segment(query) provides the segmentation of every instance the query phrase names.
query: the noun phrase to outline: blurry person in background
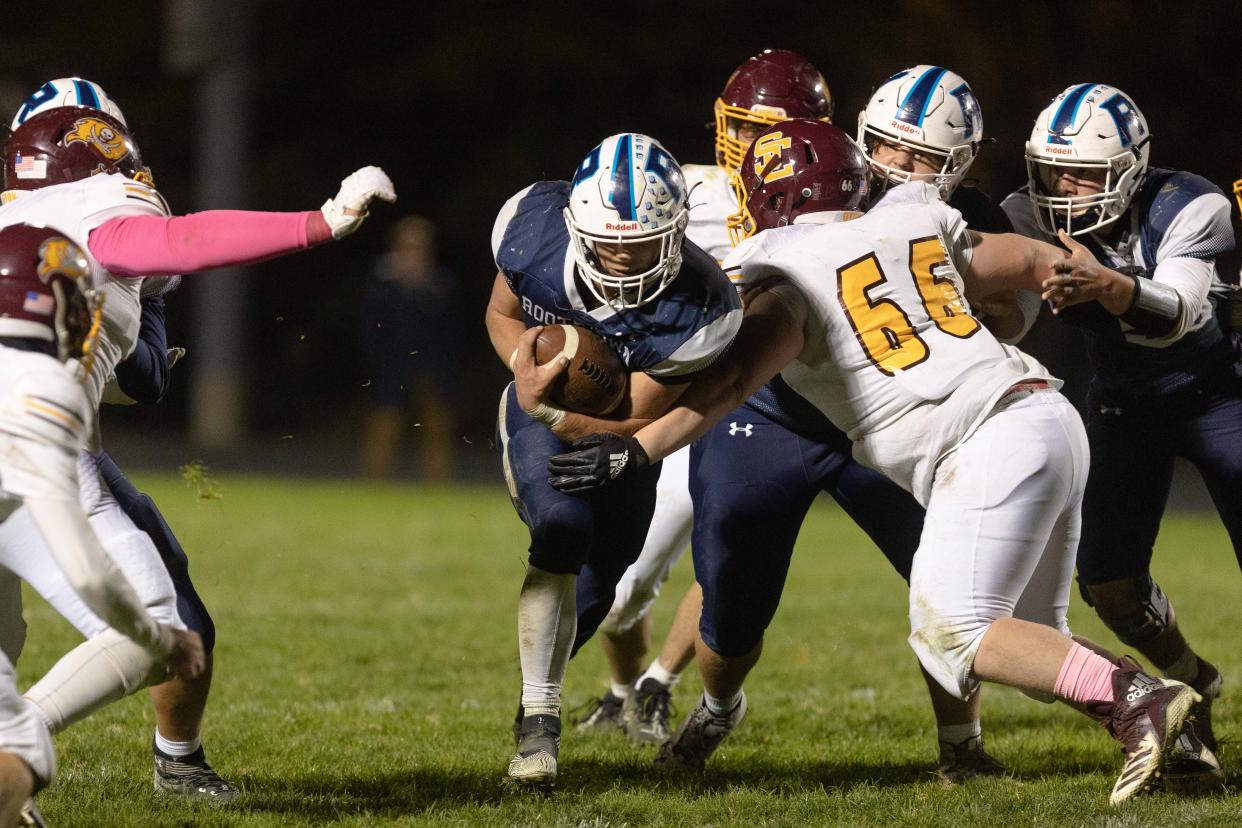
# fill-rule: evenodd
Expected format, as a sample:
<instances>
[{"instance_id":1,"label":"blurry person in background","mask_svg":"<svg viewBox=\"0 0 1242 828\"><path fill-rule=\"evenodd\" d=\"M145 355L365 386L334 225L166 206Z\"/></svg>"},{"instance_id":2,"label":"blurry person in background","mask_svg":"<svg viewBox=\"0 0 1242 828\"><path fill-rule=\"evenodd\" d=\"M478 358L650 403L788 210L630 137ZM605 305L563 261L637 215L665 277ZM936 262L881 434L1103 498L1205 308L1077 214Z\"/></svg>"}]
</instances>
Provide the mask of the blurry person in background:
<instances>
[{"instance_id":1,"label":"blurry person in background","mask_svg":"<svg viewBox=\"0 0 1242 828\"><path fill-rule=\"evenodd\" d=\"M412 421L419 437L420 474L424 480L443 481L452 478L457 399L465 334L463 298L457 275L436 262L436 226L424 217L413 215L401 219L391 229L389 250L376 264L374 277L363 306L363 346L372 405L367 418L362 454L363 473L369 478L391 477L401 439L403 411L413 393L415 406Z\"/></svg>"}]
</instances>

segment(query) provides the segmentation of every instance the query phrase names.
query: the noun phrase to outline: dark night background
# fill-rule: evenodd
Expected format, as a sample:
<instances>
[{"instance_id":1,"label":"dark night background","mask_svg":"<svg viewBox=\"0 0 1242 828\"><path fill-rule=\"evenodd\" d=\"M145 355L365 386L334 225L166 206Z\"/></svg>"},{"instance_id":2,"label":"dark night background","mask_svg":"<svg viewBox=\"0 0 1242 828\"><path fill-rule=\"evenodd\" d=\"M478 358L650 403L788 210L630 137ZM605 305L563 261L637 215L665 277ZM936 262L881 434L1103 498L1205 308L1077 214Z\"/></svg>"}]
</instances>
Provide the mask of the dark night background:
<instances>
[{"instance_id":1,"label":"dark night background","mask_svg":"<svg viewBox=\"0 0 1242 828\"><path fill-rule=\"evenodd\" d=\"M1228 190L1242 163L1242 69L1237 58L1242 8L1237 2L1199 3L1073 2L982 4L956 2L832 3L530 3L321 5L274 0L253 2L248 32L231 17L237 0L216 3L215 41L197 45L221 56L239 44L250 54L249 95L235 110L248 118L250 139L228 150L249 170L245 204L196 204L200 77L176 68L168 22L172 3L149 2L42 4L37 15L8 18L0 35L0 107L6 119L26 95L50 78L78 75L97 81L121 104L158 185L177 212L216 207L311 210L335 193L340 178L362 164L380 164L396 182L400 204L380 207L359 233L342 243L250 269L244 291L246 448L206 456L230 466L243 456L294 466L315 446L342 472L352 472L354 436L366 401L358 338L360 303L371 260L384 247L387 224L407 212L423 213L439 224L442 260L460 274L470 295L472 368L461 380L467 401L461 429L475 468L487 473L496 397L507 375L488 345L481 318L493 275L488 239L496 210L509 195L536 179L565 177L600 138L625 129L653 134L683 163L711 162L711 103L736 64L767 47L802 51L824 72L836 101L836 123L853 134L858 113L876 84L903 67L921 63L941 64L965 76L982 104L986 133L997 142L984 148L971 173L997 200L1026 180L1021 150L1036 114L1071 82L1104 81L1125 90L1145 113L1153 134L1153 164L1198 172ZM194 377L196 344L189 335L195 308L191 290L170 297L170 340L190 350L170 398L159 408L112 413L105 421L109 442L125 443L128 462L144 465L138 433L172 462L199 455L186 442L187 390ZM1075 333L1043 323L1028 346L1080 392L1084 366ZM1226 278L1237 280L1237 257L1221 264Z\"/></svg>"}]
</instances>

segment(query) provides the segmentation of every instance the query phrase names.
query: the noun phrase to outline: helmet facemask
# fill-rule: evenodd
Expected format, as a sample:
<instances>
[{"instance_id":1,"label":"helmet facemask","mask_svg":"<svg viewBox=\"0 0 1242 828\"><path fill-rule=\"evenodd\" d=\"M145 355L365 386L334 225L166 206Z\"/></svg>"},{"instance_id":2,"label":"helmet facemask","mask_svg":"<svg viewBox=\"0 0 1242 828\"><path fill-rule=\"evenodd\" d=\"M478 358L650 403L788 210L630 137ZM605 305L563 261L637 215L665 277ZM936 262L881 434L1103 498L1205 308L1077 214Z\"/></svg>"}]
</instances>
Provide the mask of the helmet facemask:
<instances>
[{"instance_id":1,"label":"helmet facemask","mask_svg":"<svg viewBox=\"0 0 1242 828\"><path fill-rule=\"evenodd\" d=\"M1026 159L1030 200L1034 206L1037 223L1042 232L1052 235L1063 229L1071 236L1089 234L1110 225L1125 213L1146 169L1140 153L1145 142L1104 160L1094 161L1078 158L1061 160L1032 156L1029 152ZM1056 194L1056 181L1066 169L1084 169L1105 170L1105 179L1099 192L1085 195L1061 196Z\"/></svg>"},{"instance_id":2,"label":"helmet facemask","mask_svg":"<svg viewBox=\"0 0 1242 828\"><path fill-rule=\"evenodd\" d=\"M890 187L914 181L926 182L937 187L943 200L947 201L961 182L976 156L978 149L978 143L968 143L945 149L916 142L898 135L879 130L867 124L865 111L860 113L858 134L856 142L865 157L872 171L873 185L873 196L883 193ZM874 156L875 146L881 141L905 147L916 153L933 157L941 163L937 173L917 173L900 169L877 160Z\"/></svg>"},{"instance_id":3,"label":"helmet facemask","mask_svg":"<svg viewBox=\"0 0 1242 828\"><path fill-rule=\"evenodd\" d=\"M585 284L597 300L615 310L633 309L651 301L661 294L676 277L682 263L682 245L685 229L689 219L689 211L683 203L666 226L649 232L598 232L575 221L571 207L565 207L563 214L570 237L572 255ZM638 273L618 275L607 270L601 262L595 248L596 243L614 244L625 246L639 245L650 242L658 242L658 250L652 266Z\"/></svg>"},{"instance_id":4,"label":"helmet facemask","mask_svg":"<svg viewBox=\"0 0 1242 828\"><path fill-rule=\"evenodd\" d=\"M715 124L715 144L717 165L732 173L740 167L750 142L738 139L738 126L740 122L750 123L758 125L761 132L766 127L785 121L788 117L784 108L767 106L758 104L751 108L728 105L719 97L714 104Z\"/></svg>"}]
</instances>

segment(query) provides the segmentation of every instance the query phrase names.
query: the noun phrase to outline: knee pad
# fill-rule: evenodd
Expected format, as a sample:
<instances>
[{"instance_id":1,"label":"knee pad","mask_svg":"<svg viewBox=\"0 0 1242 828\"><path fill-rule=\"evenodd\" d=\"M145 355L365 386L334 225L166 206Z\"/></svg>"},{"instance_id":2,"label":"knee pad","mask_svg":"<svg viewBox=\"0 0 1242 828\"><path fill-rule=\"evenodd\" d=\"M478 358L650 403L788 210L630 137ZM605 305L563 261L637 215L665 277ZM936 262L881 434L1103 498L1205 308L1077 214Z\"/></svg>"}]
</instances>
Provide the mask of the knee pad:
<instances>
[{"instance_id":1,"label":"knee pad","mask_svg":"<svg viewBox=\"0 0 1242 828\"><path fill-rule=\"evenodd\" d=\"M1169 628L1173 619L1172 608L1166 596L1149 574L1125 578L1122 595L1100 593L1098 585L1079 584L1081 596L1088 605L1094 608L1103 623L1126 645L1139 648L1157 638Z\"/></svg>"},{"instance_id":2,"label":"knee pad","mask_svg":"<svg viewBox=\"0 0 1242 828\"><path fill-rule=\"evenodd\" d=\"M577 504L556 504L533 516L530 525L531 543L529 551L529 563L542 570L557 574L579 574L593 540L589 513L580 509Z\"/></svg>"}]
</instances>

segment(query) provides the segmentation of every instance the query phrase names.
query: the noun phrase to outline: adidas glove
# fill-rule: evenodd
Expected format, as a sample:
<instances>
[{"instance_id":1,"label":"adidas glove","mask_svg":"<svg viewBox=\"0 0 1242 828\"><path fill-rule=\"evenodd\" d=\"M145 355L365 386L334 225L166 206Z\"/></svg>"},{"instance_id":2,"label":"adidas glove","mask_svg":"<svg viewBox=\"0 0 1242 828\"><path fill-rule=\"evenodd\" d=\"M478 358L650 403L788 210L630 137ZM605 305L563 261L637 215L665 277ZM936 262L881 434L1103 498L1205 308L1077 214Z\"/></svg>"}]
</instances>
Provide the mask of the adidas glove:
<instances>
[{"instance_id":1,"label":"adidas glove","mask_svg":"<svg viewBox=\"0 0 1242 828\"><path fill-rule=\"evenodd\" d=\"M335 197L326 202L320 210L335 239L340 239L356 230L368 214L368 206L373 199L378 198L391 203L397 199L392 181L381 168L368 165L356 171L342 180L340 189Z\"/></svg>"},{"instance_id":2,"label":"adidas glove","mask_svg":"<svg viewBox=\"0 0 1242 828\"><path fill-rule=\"evenodd\" d=\"M636 438L619 436L611 434L594 434L573 444L574 451L552 456L549 461L550 484L560 491L568 493L583 493L609 484L628 474L640 472L651 465L647 454Z\"/></svg>"}]
</instances>

